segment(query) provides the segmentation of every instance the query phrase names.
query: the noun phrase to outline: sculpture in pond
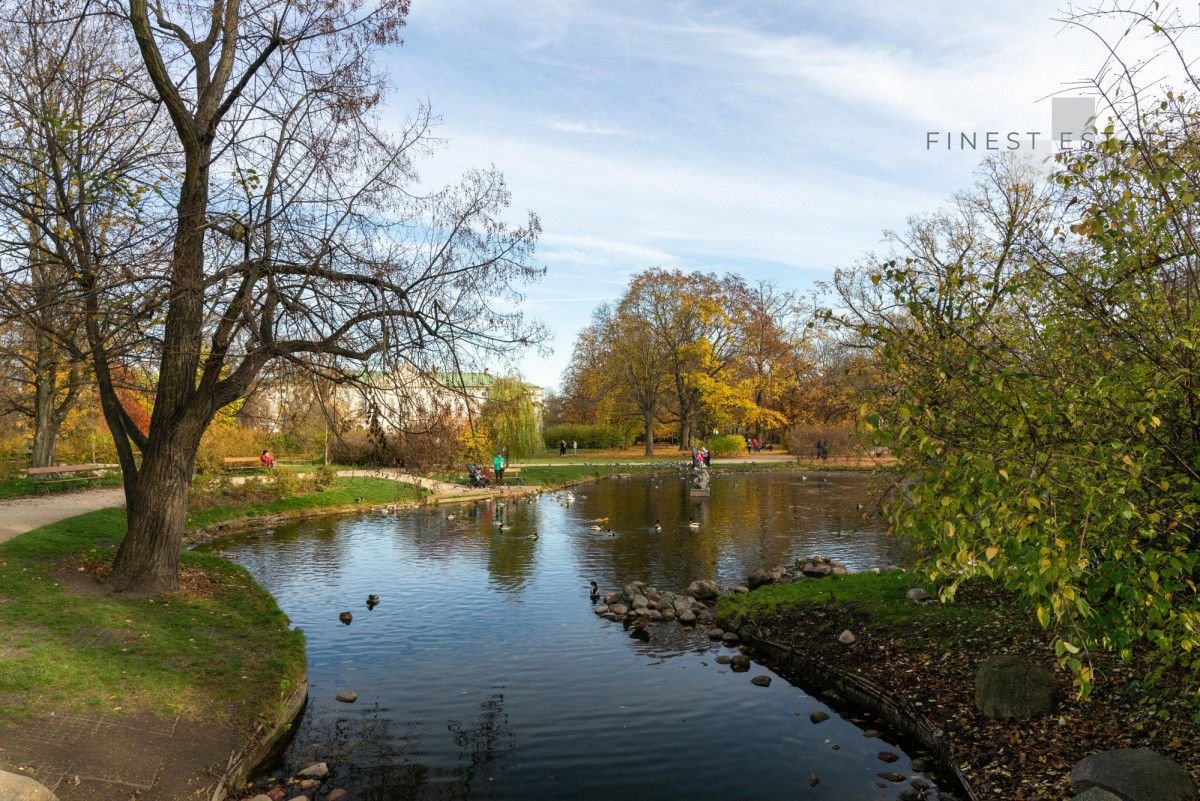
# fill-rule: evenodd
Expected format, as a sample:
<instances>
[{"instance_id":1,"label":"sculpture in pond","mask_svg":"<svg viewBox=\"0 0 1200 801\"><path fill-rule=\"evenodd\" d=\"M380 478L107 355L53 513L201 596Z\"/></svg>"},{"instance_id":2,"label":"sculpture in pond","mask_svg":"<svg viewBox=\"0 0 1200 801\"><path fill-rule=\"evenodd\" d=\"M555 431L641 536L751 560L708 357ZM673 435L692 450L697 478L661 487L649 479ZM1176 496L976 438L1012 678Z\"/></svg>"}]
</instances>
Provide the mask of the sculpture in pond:
<instances>
[{"instance_id":1,"label":"sculpture in pond","mask_svg":"<svg viewBox=\"0 0 1200 801\"><path fill-rule=\"evenodd\" d=\"M709 472L701 462L693 472L691 487L692 491L709 492L711 480Z\"/></svg>"}]
</instances>

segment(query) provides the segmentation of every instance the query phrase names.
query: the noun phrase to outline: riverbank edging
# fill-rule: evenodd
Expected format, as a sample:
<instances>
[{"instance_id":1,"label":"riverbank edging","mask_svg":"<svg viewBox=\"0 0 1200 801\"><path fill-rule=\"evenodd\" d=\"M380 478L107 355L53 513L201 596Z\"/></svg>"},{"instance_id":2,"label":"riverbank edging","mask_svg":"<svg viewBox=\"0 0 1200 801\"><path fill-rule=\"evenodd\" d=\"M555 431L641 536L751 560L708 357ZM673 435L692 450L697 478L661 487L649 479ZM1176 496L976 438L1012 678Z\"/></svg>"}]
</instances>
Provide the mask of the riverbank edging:
<instances>
[{"instance_id":1,"label":"riverbank edging","mask_svg":"<svg viewBox=\"0 0 1200 801\"><path fill-rule=\"evenodd\" d=\"M240 790L251 774L277 753L294 731L294 724L302 714L308 699L307 675L305 674L285 699L275 719L268 727L264 727L240 750L231 754L224 773L213 788L209 801L225 801L231 794Z\"/></svg>"},{"instance_id":2,"label":"riverbank edging","mask_svg":"<svg viewBox=\"0 0 1200 801\"><path fill-rule=\"evenodd\" d=\"M917 741L935 757L941 766L952 772L969 801L979 801L979 798L956 763L942 732L903 698L894 697L884 689L864 677L846 673L832 667L816 656L804 653L766 638L752 619L738 612L731 618L717 621L725 628L735 630L740 640L754 653L783 666L794 673L808 686L816 688L832 688L856 705L877 715L896 729Z\"/></svg>"}]
</instances>

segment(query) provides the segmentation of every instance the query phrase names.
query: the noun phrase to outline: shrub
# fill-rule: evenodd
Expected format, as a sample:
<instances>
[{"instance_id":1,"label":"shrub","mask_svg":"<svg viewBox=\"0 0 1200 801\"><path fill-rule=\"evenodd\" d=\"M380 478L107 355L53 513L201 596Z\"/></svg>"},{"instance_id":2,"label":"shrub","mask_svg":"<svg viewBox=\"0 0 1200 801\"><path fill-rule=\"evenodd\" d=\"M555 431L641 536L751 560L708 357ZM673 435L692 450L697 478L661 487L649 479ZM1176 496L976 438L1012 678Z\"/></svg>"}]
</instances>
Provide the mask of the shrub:
<instances>
[{"instance_id":1,"label":"shrub","mask_svg":"<svg viewBox=\"0 0 1200 801\"><path fill-rule=\"evenodd\" d=\"M825 441L830 456L837 457L857 456L870 449L863 446L852 425L818 425L814 426L797 426L790 429L785 436L785 442L789 453L801 459L811 459L816 457L815 443L819 440Z\"/></svg>"},{"instance_id":2,"label":"shrub","mask_svg":"<svg viewBox=\"0 0 1200 801\"><path fill-rule=\"evenodd\" d=\"M707 441L706 445L712 457L732 457L747 454L746 439L741 435L728 435L714 436Z\"/></svg>"},{"instance_id":3,"label":"shrub","mask_svg":"<svg viewBox=\"0 0 1200 801\"><path fill-rule=\"evenodd\" d=\"M542 437L547 447L553 450L557 449L560 441L566 441L569 447L572 441L577 442L580 448L594 449L615 448L623 447L629 444L629 439L620 428L610 425L561 424L545 428Z\"/></svg>"},{"instance_id":4,"label":"shrub","mask_svg":"<svg viewBox=\"0 0 1200 801\"><path fill-rule=\"evenodd\" d=\"M312 472L312 478L318 488L322 489L326 489L332 486L336 481L337 477L337 473L336 469L329 465L322 464Z\"/></svg>"},{"instance_id":5,"label":"shrub","mask_svg":"<svg viewBox=\"0 0 1200 801\"><path fill-rule=\"evenodd\" d=\"M397 466L418 470L454 466L460 463L463 457L463 433L465 422L448 414L426 424L421 430L400 432L380 430L374 436L366 432L353 432L341 435L330 443L330 459L337 464L390 467Z\"/></svg>"}]
</instances>

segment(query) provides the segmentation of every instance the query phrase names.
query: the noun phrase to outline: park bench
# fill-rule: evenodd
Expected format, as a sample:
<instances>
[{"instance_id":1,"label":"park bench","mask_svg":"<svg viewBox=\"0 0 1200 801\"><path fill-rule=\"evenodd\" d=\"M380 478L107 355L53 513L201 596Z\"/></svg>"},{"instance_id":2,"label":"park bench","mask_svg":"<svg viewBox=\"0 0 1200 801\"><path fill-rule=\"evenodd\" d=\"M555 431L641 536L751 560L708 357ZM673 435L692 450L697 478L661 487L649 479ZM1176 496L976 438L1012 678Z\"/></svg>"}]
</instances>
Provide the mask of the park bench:
<instances>
[{"instance_id":1,"label":"park bench","mask_svg":"<svg viewBox=\"0 0 1200 801\"><path fill-rule=\"evenodd\" d=\"M95 464L79 464L77 465L59 465L46 467L28 468L25 476L32 482L36 484L58 483L72 481L88 481L102 478L102 471L112 469L113 465Z\"/></svg>"},{"instance_id":2,"label":"park bench","mask_svg":"<svg viewBox=\"0 0 1200 801\"><path fill-rule=\"evenodd\" d=\"M262 467L260 456L252 456L250 457L225 457L223 461L226 470L253 470Z\"/></svg>"},{"instance_id":3,"label":"park bench","mask_svg":"<svg viewBox=\"0 0 1200 801\"><path fill-rule=\"evenodd\" d=\"M503 478L505 484L512 482L517 484L521 484L522 480L521 476L522 470L518 467L509 466L504 469Z\"/></svg>"},{"instance_id":4,"label":"park bench","mask_svg":"<svg viewBox=\"0 0 1200 801\"><path fill-rule=\"evenodd\" d=\"M317 458L316 454L282 454L276 457L276 464L306 464L313 463Z\"/></svg>"}]
</instances>

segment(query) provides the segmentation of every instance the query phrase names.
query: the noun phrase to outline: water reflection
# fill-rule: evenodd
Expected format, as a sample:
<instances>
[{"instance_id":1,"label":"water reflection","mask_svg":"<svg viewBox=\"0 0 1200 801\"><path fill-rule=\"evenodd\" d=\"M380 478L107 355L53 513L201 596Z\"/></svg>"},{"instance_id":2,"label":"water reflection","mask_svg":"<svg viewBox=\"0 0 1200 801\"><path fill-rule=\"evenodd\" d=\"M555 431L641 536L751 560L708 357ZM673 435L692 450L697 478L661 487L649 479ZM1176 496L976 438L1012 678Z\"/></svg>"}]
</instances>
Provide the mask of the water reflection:
<instances>
[{"instance_id":1,"label":"water reflection","mask_svg":"<svg viewBox=\"0 0 1200 801\"><path fill-rule=\"evenodd\" d=\"M305 522L222 545L272 591L309 641L310 704L283 761L293 771L322 756L354 799L689 797L693 799L794 798L802 786L804 798L854 800L880 798L875 752L886 746L837 716L816 728L807 715L825 706L779 677L766 689L748 683L763 667L736 675L714 657L734 652L676 623L656 625L646 643L590 612L589 579L608 589L636 579L677 591L699 577L736 582L751 570L814 554L830 555L858 570L903 559L902 551L857 507L872 508L868 478L853 474L803 482L798 474L716 475L710 500L694 502L677 476L601 481L528 501L435 507L399 515ZM343 689L359 693L352 707L332 700ZM337 622L338 611L360 608L349 627ZM383 599L372 611L361 607L370 592ZM815 772L822 782L811 790L805 780ZM603 531L590 529L596 518L608 518Z\"/></svg>"}]
</instances>

